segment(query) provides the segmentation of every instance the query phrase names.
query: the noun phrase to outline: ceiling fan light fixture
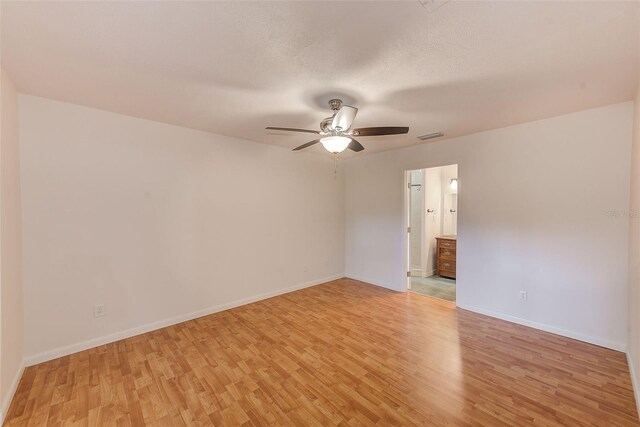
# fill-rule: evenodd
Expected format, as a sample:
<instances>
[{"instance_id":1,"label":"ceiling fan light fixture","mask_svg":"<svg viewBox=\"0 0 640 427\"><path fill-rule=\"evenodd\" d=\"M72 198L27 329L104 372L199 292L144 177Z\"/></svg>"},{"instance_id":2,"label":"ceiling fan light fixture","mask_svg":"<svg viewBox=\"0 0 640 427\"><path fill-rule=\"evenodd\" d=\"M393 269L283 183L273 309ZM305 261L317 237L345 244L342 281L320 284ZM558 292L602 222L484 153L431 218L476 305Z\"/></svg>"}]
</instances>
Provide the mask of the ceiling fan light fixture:
<instances>
[{"instance_id":1,"label":"ceiling fan light fixture","mask_svg":"<svg viewBox=\"0 0 640 427\"><path fill-rule=\"evenodd\" d=\"M325 137L320 139L320 141L326 150L332 153L336 154L340 153L346 149L349 145L351 141L351 138L343 136L331 136Z\"/></svg>"}]
</instances>

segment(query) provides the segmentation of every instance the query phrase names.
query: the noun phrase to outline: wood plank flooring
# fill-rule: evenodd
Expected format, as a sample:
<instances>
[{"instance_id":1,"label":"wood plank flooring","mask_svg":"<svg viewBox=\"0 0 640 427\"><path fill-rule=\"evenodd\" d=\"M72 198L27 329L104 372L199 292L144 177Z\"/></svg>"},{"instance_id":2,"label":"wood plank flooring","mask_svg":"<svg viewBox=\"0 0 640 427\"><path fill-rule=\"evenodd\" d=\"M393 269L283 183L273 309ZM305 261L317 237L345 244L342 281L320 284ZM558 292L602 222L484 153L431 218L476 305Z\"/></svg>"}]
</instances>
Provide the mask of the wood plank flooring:
<instances>
[{"instance_id":1,"label":"wood plank flooring","mask_svg":"<svg viewBox=\"0 0 640 427\"><path fill-rule=\"evenodd\" d=\"M397 293L346 278L212 315L211 315L27 368L10 409L5 425L141 426L146 425L276 425L297 426L342 425L459 425L624 426L639 425L625 354L461 310L451 304L412 293Z\"/></svg>"}]
</instances>

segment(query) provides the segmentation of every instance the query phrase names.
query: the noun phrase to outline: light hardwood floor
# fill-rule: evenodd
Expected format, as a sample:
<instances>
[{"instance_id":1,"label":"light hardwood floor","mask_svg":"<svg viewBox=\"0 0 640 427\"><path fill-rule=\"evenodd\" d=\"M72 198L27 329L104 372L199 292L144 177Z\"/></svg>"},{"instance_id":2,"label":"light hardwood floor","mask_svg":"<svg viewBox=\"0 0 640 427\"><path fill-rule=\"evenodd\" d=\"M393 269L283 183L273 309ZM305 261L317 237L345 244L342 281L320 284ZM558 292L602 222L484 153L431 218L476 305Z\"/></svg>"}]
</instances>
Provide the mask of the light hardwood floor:
<instances>
[{"instance_id":1,"label":"light hardwood floor","mask_svg":"<svg viewBox=\"0 0 640 427\"><path fill-rule=\"evenodd\" d=\"M454 308L452 304L411 293L397 293L349 279L343 279L165 328L27 368L8 414L7 425L245 425L509 425L639 425L625 354Z\"/></svg>"}]
</instances>

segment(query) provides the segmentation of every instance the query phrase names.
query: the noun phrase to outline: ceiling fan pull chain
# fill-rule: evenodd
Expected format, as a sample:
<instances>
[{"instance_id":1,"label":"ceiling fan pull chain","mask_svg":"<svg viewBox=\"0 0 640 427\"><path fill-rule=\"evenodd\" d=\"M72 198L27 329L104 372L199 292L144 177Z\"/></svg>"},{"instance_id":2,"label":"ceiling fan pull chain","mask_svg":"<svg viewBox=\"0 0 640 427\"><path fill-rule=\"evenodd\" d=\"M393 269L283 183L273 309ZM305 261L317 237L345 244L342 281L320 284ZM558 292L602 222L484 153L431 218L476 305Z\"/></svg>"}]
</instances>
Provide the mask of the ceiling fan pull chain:
<instances>
[{"instance_id":1,"label":"ceiling fan pull chain","mask_svg":"<svg viewBox=\"0 0 640 427\"><path fill-rule=\"evenodd\" d=\"M338 161L338 156L336 153L334 156L334 179L337 179L337 175Z\"/></svg>"}]
</instances>

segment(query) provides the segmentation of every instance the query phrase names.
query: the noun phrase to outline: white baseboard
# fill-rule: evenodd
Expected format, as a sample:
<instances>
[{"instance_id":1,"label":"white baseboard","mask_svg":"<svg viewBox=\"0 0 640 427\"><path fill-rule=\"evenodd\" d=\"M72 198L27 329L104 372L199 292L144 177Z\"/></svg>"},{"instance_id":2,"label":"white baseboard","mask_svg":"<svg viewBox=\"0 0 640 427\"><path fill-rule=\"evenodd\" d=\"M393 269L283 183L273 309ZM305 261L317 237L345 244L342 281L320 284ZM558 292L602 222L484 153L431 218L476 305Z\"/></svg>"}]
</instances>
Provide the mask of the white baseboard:
<instances>
[{"instance_id":1,"label":"white baseboard","mask_svg":"<svg viewBox=\"0 0 640 427\"><path fill-rule=\"evenodd\" d=\"M370 279L356 275L348 274L344 276L347 277L345 278L356 280L387 289L400 292L404 292L397 289Z\"/></svg>"},{"instance_id":2,"label":"white baseboard","mask_svg":"<svg viewBox=\"0 0 640 427\"><path fill-rule=\"evenodd\" d=\"M567 330L529 320L489 310L463 304L457 303L457 307L466 310L481 314L515 323L559 335L596 345L618 351L622 352L626 352L627 347L625 343L614 342L595 337L593 337L576 332Z\"/></svg>"},{"instance_id":3,"label":"white baseboard","mask_svg":"<svg viewBox=\"0 0 640 427\"><path fill-rule=\"evenodd\" d=\"M269 292L218 305L186 314L166 319L96 338L50 350L37 354L25 357L24 362L26 366L31 366L71 354L138 335L215 313L273 297L327 282L338 279L343 278L344 274L340 274L312 281L298 285Z\"/></svg>"},{"instance_id":4,"label":"white baseboard","mask_svg":"<svg viewBox=\"0 0 640 427\"><path fill-rule=\"evenodd\" d=\"M8 393L4 398L2 402L0 408L0 425L2 425L5 419L11 403L16 392L21 378L25 368L24 360L20 365L9 388Z\"/></svg>"},{"instance_id":5,"label":"white baseboard","mask_svg":"<svg viewBox=\"0 0 640 427\"><path fill-rule=\"evenodd\" d=\"M626 352L627 359L632 385L635 400L636 404L636 409L638 414L640 418L640 389L637 387L639 386L634 363L633 364L633 359L629 351Z\"/></svg>"}]
</instances>

